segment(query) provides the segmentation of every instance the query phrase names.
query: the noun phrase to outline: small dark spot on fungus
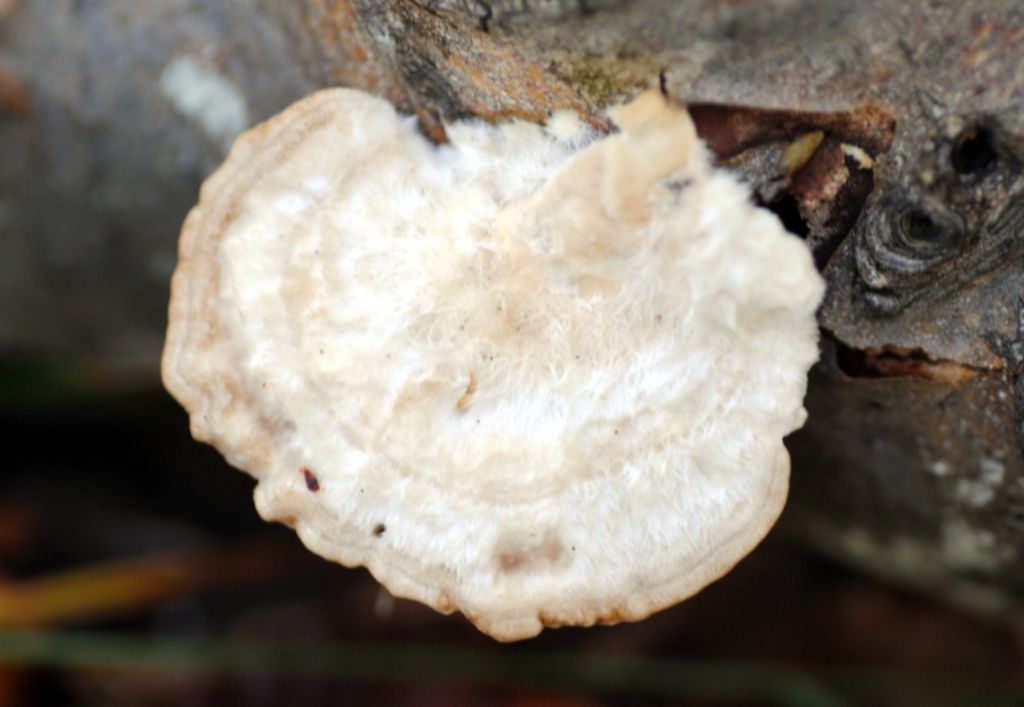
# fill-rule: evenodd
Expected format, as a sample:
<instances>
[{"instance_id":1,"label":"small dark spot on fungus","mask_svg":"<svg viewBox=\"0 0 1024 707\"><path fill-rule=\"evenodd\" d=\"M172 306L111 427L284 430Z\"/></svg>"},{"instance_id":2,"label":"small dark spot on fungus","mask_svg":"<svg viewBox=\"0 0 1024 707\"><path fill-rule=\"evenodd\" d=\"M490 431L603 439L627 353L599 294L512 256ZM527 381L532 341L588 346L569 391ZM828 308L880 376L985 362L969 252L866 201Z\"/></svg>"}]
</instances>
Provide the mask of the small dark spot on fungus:
<instances>
[{"instance_id":1,"label":"small dark spot on fungus","mask_svg":"<svg viewBox=\"0 0 1024 707\"><path fill-rule=\"evenodd\" d=\"M376 537L382 537L387 529L386 525L383 523L378 523L373 527L372 534Z\"/></svg>"},{"instance_id":2,"label":"small dark spot on fungus","mask_svg":"<svg viewBox=\"0 0 1024 707\"><path fill-rule=\"evenodd\" d=\"M502 538L496 547L495 558L498 570L502 573L510 573L538 571L564 566L567 562L563 546L553 531L549 531L538 541L513 536Z\"/></svg>"},{"instance_id":3,"label":"small dark spot on fungus","mask_svg":"<svg viewBox=\"0 0 1024 707\"><path fill-rule=\"evenodd\" d=\"M693 180L687 177L683 177L667 182L665 186L671 191L677 194L681 194L687 190L693 184Z\"/></svg>"},{"instance_id":4,"label":"small dark spot on fungus","mask_svg":"<svg viewBox=\"0 0 1024 707\"><path fill-rule=\"evenodd\" d=\"M306 467L301 467L300 470L304 477L307 488L312 492L316 492L320 490L320 485L317 477L311 470Z\"/></svg>"}]
</instances>

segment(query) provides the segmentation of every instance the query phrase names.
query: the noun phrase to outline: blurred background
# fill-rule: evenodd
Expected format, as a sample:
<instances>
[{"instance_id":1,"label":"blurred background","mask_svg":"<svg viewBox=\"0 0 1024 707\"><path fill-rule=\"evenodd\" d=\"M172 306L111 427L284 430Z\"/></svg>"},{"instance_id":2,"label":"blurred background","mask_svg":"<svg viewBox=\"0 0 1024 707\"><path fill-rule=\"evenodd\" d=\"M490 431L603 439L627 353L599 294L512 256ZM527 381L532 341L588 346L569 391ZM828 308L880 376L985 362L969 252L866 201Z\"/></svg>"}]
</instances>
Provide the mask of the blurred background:
<instances>
[{"instance_id":1,"label":"blurred background","mask_svg":"<svg viewBox=\"0 0 1024 707\"><path fill-rule=\"evenodd\" d=\"M385 704L446 705L822 705L1023 705L1024 641L1008 624L981 619L844 569L787 539L784 525L728 575L693 599L634 625L546 631L537 639L514 645L501 645L479 633L459 615L445 617L415 603L392 599L364 570L339 567L308 553L289 529L262 523L251 505L252 480L226 465L215 451L190 440L185 413L152 381L127 386L100 369L5 365L0 388L0 422L7 431L0 509L0 705L172 705Z\"/></svg>"},{"instance_id":2,"label":"blurred background","mask_svg":"<svg viewBox=\"0 0 1024 707\"><path fill-rule=\"evenodd\" d=\"M252 505L253 480L189 437L186 413L160 388L158 362L177 232L202 183L238 132L321 86L343 84L373 90L418 116L426 132L443 137L443 120L458 114L541 119L554 107L571 107L599 122L600 107L672 69L671 86L690 86L699 98L767 105L784 90L740 77L720 89L714 77L740 71L719 56L744 47L747 70L792 21L806 24L805 49L827 47L836 27L866 32L874 15L854 16L832 4L684 2L703 22L687 50L669 54L668 38L649 52L607 52L584 66L575 52L596 54L599 34L626 26L634 35L663 15L658 2L447 2L315 0L176 0L124 3L108 0L0 0L0 431L0 705L410 704L415 705L777 705L797 707L856 705L1024 705L1024 631L1003 611L961 610L932 593L908 589L921 563L872 575L808 536L804 510L818 495L804 492L770 537L731 573L693 599L637 624L548 631L523 644L501 645L477 632L466 620L391 597L364 571L332 565L305 550L290 530L261 522ZM801 441L793 485L811 487L814 437ZM820 93L808 78L792 102L830 111L840 100ZM492 70L469 81L450 81L452 68L467 56ZM531 16L549 31L581 39L555 51ZM817 60L807 63L825 86L832 70ZM818 405L822 420L837 410Z\"/></svg>"}]
</instances>

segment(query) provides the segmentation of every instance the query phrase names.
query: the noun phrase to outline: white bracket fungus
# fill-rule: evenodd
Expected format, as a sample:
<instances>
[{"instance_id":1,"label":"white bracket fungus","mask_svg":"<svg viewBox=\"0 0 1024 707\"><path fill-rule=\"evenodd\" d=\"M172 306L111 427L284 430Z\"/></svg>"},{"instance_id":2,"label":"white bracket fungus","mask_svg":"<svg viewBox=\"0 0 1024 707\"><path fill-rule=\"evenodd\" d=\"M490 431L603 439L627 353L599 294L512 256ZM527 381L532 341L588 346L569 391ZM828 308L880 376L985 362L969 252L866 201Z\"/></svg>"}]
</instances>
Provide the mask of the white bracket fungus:
<instances>
[{"instance_id":1,"label":"white bracket fungus","mask_svg":"<svg viewBox=\"0 0 1024 707\"><path fill-rule=\"evenodd\" d=\"M687 114L653 91L610 113L621 131L602 138L569 114L556 115L547 129L520 121L496 126L474 121L448 126L450 144L435 147L383 99L337 88L317 93L240 137L223 166L207 180L182 232L163 366L164 383L191 414L192 432L258 479L255 502L262 517L291 524L312 551L347 565L365 565L394 594L467 615L480 629L503 641L535 636L544 626L637 620L692 595L730 569L764 537L783 508L790 462L781 438L803 424L806 372L817 356L815 310L824 289L807 249L768 212L754 207L734 177L712 169Z\"/></svg>"}]
</instances>

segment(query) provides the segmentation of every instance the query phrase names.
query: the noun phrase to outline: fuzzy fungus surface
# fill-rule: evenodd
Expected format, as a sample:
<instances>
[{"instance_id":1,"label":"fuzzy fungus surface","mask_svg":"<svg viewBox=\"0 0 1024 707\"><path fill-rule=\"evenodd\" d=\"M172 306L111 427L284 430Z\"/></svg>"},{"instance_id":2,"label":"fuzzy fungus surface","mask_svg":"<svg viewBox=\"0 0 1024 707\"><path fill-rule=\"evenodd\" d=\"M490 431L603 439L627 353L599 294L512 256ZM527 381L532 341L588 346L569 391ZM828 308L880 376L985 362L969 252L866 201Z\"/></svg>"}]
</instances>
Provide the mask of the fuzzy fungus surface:
<instances>
[{"instance_id":1,"label":"fuzzy fungus surface","mask_svg":"<svg viewBox=\"0 0 1024 707\"><path fill-rule=\"evenodd\" d=\"M637 620L690 596L727 571L763 538L781 511L788 489L789 459L781 438L803 424L806 372L818 355L814 313L824 289L807 249L768 212L755 207L734 177L712 169L686 112L652 92L610 112L620 131L597 136L572 115L556 114L548 124L463 122L448 126L449 145L432 145L385 101L356 91L335 88L314 94L240 137L223 166L207 180L183 228L162 368L166 386L189 411L193 433L259 480L254 497L262 517L292 524L309 549L346 565L364 565L395 595L417 599L441 611L460 610L482 630L503 641L531 637L547 626Z\"/></svg>"}]
</instances>

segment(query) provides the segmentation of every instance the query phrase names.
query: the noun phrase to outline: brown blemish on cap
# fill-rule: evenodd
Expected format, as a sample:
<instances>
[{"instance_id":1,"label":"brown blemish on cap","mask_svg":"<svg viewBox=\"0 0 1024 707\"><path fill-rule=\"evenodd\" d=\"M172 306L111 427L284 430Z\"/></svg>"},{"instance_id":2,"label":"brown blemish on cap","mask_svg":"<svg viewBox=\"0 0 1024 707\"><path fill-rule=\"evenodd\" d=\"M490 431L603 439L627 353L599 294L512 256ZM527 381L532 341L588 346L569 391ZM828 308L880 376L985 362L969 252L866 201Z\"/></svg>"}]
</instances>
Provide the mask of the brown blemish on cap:
<instances>
[{"instance_id":1,"label":"brown blemish on cap","mask_svg":"<svg viewBox=\"0 0 1024 707\"><path fill-rule=\"evenodd\" d=\"M317 477L311 470L306 467L301 467L300 470L304 477L307 488L312 492L316 492L320 490L320 485Z\"/></svg>"},{"instance_id":2,"label":"brown blemish on cap","mask_svg":"<svg viewBox=\"0 0 1024 707\"><path fill-rule=\"evenodd\" d=\"M473 371L470 371L468 375L468 384L463 394L459 398L456 403L456 408L459 412L463 412L468 406L470 400L476 389L476 377Z\"/></svg>"},{"instance_id":3,"label":"brown blemish on cap","mask_svg":"<svg viewBox=\"0 0 1024 707\"><path fill-rule=\"evenodd\" d=\"M531 541L530 535L518 533L511 533L499 539L495 547L494 557L499 573L510 573L536 571L563 566L569 561L563 545L553 530L548 530L539 541Z\"/></svg>"}]
</instances>

